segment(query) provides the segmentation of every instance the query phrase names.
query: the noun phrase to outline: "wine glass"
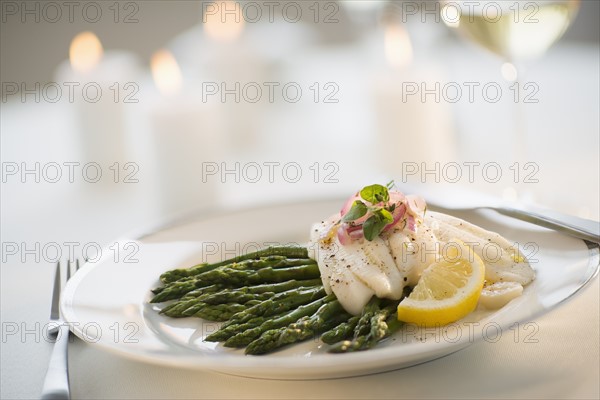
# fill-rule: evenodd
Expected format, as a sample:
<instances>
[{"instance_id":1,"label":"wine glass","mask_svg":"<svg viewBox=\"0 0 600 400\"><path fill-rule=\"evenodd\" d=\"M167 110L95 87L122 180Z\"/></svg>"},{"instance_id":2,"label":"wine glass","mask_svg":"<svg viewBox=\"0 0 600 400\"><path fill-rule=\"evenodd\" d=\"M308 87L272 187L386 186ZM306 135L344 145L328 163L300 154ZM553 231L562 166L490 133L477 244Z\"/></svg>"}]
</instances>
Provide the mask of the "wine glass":
<instances>
[{"instance_id":1,"label":"wine glass","mask_svg":"<svg viewBox=\"0 0 600 400\"><path fill-rule=\"evenodd\" d=\"M502 77L520 89L522 80L522 67L516 67L525 61L541 57L555 42L561 38L575 18L580 6L580 0L548 0L526 1L509 0L501 1L456 1L442 0L440 9L441 17L446 25L456 30L465 38L500 56L503 60L501 71ZM525 114L520 100L515 102L514 118L513 158L517 161L523 161L527 158L525 123ZM512 197L519 194L522 199L524 193L514 193Z\"/></svg>"}]
</instances>

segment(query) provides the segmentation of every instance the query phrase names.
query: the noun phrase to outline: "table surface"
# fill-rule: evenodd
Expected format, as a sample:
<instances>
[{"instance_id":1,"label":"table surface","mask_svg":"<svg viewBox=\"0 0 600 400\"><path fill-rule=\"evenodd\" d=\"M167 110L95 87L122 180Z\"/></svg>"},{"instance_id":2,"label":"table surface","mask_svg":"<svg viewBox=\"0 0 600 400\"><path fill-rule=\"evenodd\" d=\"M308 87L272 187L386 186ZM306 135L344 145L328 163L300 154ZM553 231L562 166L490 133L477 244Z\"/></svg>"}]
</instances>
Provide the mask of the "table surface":
<instances>
[{"instance_id":1,"label":"table surface","mask_svg":"<svg viewBox=\"0 0 600 400\"><path fill-rule=\"evenodd\" d=\"M76 339L68 350L73 398L382 398L596 398L600 397L599 346L599 287L597 278L587 289L567 303L533 321L539 328L535 343L524 342L525 329L521 325L518 339L509 331L497 343L479 342L444 358L402 370L356 378L309 381L278 381L243 378L210 372L150 365L121 358ZM529 110L531 157L539 163L541 183L535 187L535 201L546 206L599 220L598 47L559 45L545 57L547 64L537 63L529 71L541 86L542 104ZM108 189L83 183L22 183L14 180L2 184L2 241L30 246L68 242L105 244L121 234L163 217L149 198L156 188L141 159L139 185L115 185ZM221 185L215 201L232 208L258 203L265 197L277 201L345 193L355 189L356 183L379 175L380 171L367 171L346 155L369 144L368 128L374 117L368 113L357 113L355 122L346 116L365 107L358 100L364 92L352 86L353 70L341 72L337 78L350 93L347 103L325 110L308 106L293 110L294 115L311 115L310 119L281 115L280 119L290 118L299 126L286 125L301 147L321 139L324 146L314 146L311 155L294 155L294 146L286 146L291 136L283 135L277 121L265 130L269 143L259 155L248 155L242 151L228 155L233 160L295 160L307 168L314 162L335 161L340 168L338 185L313 185L309 182L256 185L228 183ZM1 398L36 398L40 393L52 346L41 334L49 313L53 264L28 256L2 257L1 278L2 335ZM2 103L2 161L77 161L73 122L67 104ZM460 128L461 160L472 160L475 149L481 161L499 158L494 145L487 144L477 128L497 111L481 107L473 118L473 109L462 110L456 109ZM461 80L461 65L481 64L483 70L497 62L468 52L451 59L449 68L455 80ZM502 188L481 185L479 189L501 195ZM337 132L324 139L321 133L329 129ZM329 146L338 145L340 154L331 154ZM19 334L6 334L16 326Z\"/></svg>"}]
</instances>

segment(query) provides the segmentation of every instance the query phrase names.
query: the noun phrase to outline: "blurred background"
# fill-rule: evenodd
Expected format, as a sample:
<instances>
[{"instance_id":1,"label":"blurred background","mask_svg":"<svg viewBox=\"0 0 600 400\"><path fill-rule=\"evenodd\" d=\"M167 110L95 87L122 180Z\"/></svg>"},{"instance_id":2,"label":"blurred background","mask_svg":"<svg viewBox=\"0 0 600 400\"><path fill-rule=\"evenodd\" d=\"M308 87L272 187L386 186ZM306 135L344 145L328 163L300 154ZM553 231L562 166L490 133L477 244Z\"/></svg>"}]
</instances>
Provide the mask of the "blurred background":
<instances>
[{"instance_id":1,"label":"blurred background","mask_svg":"<svg viewBox=\"0 0 600 400\"><path fill-rule=\"evenodd\" d=\"M537 204L586 218L599 219L599 3L595 1L485 1L475 2L427 1L237 1L122 1L100 2L2 1L1 44L2 243L46 243L56 239L103 243L130 229L197 210L241 207L318 197L343 196L371 182L395 179L400 189L404 183L451 184L481 191L509 200Z\"/></svg>"},{"instance_id":2,"label":"blurred background","mask_svg":"<svg viewBox=\"0 0 600 400\"><path fill-rule=\"evenodd\" d=\"M589 219L600 219L600 32L600 2L595 0L409 1L356 0L290 1L124 1L0 0L0 153L2 176L0 191L1 246L0 299L4 343L4 321L21 321L28 328L46 322L56 261L65 259L114 257L115 261L135 256L135 248L120 246L117 239L130 232L197 213L207 216L217 212L318 198L344 199L365 185L395 180L400 190L412 184L457 186L468 200L467 190L483 192L509 202L534 204ZM51 346L31 336L19 346L2 346L0 397L38 397ZM284 223L274 218L256 229ZM121 370L106 366L112 377Z\"/></svg>"},{"instance_id":3,"label":"blurred background","mask_svg":"<svg viewBox=\"0 0 600 400\"><path fill-rule=\"evenodd\" d=\"M106 5L103 10L106 15L97 22L89 23L74 9L73 22L68 21L68 7L60 6L64 15L56 22L52 23L55 13L48 10L48 22L42 18L40 9L40 23L33 23L36 14L26 15L27 24L21 22L21 5L14 15L3 10L0 41L2 49L1 72L2 81L11 80L30 82L53 80L53 69L68 56L68 46L73 37L80 32L92 29L101 39L106 48L129 50L146 62L158 48L166 46L183 32L202 22L202 5L209 2L174 1L149 1L137 2L139 11L131 7L125 8L128 2L121 2L122 15L120 19L125 20L128 14L135 13L131 18L139 21L128 23L115 23L113 10ZM322 41L340 42L339 35L352 35L351 41L357 40L378 26L378 21L370 8L384 7L387 2L375 0L369 2L356 0L348 3L373 3L373 5L342 6L334 15L341 20L334 28L324 29L323 24L314 24L314 12L306 7L299 23L319 31ZM597 23L600 12L600 4L596 1L583 1L577 20L564 35L563 42L598 44L600 37L600 28ZM278 2L279 12L273 12L273 17L281 21L284 2ZM442 33L446 40L459 40L447 30ZM362 24L357 24L355 13L366 14ZM264 17L262 23L268 23L268 7L263 5ZM330 6L326 11L324 7L328 2L323 1L322 11L325 15L334 11ZM421 17L410 15L411 19L417 20ZM436 22L430 15L431 25ZM2 4L12 2L2 0ZM389 3L402 4L398 1ZM422 1L415 4L427 3Z\"/></svg>"}]
</instances>

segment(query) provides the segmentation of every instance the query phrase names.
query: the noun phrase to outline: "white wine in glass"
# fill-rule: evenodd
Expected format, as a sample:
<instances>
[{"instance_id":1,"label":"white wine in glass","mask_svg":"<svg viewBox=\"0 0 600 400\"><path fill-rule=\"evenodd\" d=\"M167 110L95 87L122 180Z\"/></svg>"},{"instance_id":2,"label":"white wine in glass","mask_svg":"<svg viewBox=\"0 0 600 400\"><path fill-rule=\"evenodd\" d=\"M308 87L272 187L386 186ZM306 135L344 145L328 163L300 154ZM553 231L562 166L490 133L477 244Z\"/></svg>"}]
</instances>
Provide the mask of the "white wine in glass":
<instances>
[{"instance_id":1,"label":"white wine in glass","mask_svg":"<svg viewBox=\"0 0 600 400\"><path fill-rule=\"evenodd\" d=\"M463 32L466 37L509 61L520 61L526 59L536 58L544 54L547 49L562 36L577 14L580 4L580 0L564 0L526 1L505 0L501 1L470 1L446 2L442 11L442 16L447 24Z\"/></svg>"}]
</instances>

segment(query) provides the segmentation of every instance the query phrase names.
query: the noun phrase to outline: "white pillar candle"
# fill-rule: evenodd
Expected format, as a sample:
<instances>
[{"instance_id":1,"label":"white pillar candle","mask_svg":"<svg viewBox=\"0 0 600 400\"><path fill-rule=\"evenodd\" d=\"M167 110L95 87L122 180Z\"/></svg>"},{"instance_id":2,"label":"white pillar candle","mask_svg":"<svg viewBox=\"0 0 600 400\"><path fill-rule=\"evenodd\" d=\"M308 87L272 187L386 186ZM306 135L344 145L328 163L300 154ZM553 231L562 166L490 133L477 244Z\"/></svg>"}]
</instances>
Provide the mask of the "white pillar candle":
<instances>
[{"instance_id":1,"label":"white pillar candle","mask_svg":"<svg viewBox=\"0 0 600 400\"><path fill-rule=\"evenodd\" d=\"M373 96L378 137L381 165L387 174L393 176L401 173L402 163L409 162L426 163L428 168L433 168L434 163L453 160L456 155L452 119L449 106L442 101L436 102L433 93L422 99L422 89L432 90L443 77L441 73L426 65L416 64L413 60L412 46L407 31L400 25L388 25L385 31L384 40L386 59L386 65L379 69L373 80ZM412 94L415 90L419 90L417 94Z\"/></svg>"},{"instance_id":2,"label":"white pillar candle","mask_svg":"<svg viewBox=\"0 0 600 400\"><path fill-rule=\"evenodd\" d=\"M60 64L54 76L58 84L65 87L73 87L73 99L63 99L72 102L77 135L85 162L98 162L104 172L108 172L111 165L116 162L123 163L128 161L127 142L125 118L125 105L139 101L137 78L138 68L137 59L130 53L122 51L104 51L98 38L92 32L83 32L74 38L70 46L69 59ZM102 179L101 182L111 182L111 179Z\"/></svg>"},{"instance_id":3,"label":"white pillar candle","mask_svg":"<svg viewBox=\"0 0 600 400\"><path fill-rule=\"evenodd\" d=\"M151 157L156 184L159 210L163 215L174 215L213 205L216 199L215 188L215 176L204 180L203 171L209 162L212 166L219 164L221 147L219 143L221 139L220 119L218 115L218 108L202 102L199 94L184 84L180 68L172 54L165 50L160 50L153 55L151 65L153 78L156 89L144 87L144 102L148 104L146 114L150 123Z\"/></svg>"},{"instance_id":4,"label":"white pillar candle","mask_svg":"<svg viewBox=\"0 0 600 400\"><path fill-rule=\"evenodd\" d=\"M269 102L269 87L264 84L269 78L268 63L246 30L250 26L245 21L240 5L234 1L227 0L204 4L203 22L177 38L173 43L173 50L176 55L181 56L182 63L196 72L200 85L197 89L205 94L205 102L220 106L224 112L227 143L233 149L245 149L249 146L256 144L260 133L264 108Z\"/></svg>"}]
</instances>

